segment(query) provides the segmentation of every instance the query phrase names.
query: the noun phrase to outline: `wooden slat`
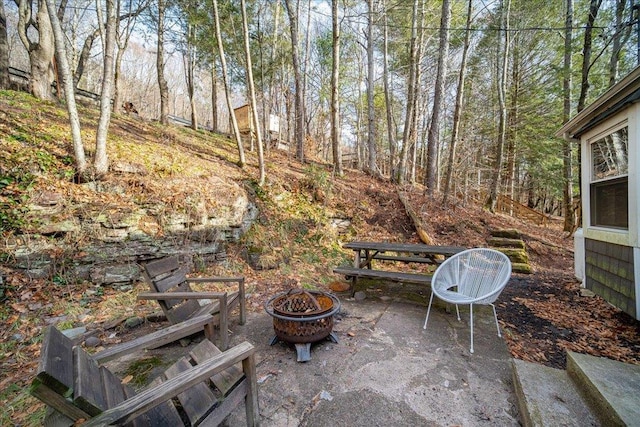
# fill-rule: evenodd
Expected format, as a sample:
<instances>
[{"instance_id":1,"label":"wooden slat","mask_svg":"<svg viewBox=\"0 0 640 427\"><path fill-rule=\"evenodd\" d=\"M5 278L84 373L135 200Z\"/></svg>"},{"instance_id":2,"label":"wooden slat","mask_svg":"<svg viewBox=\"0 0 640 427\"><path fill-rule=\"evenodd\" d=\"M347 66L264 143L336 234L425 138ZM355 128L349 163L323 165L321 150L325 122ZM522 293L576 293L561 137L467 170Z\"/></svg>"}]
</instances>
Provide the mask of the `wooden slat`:
<instances>
[{"instance_id":1,"label":"wooden slat","mask_svg":"<svg viewBox=\"0 0 640 427\"><path fill-rule=\"evenodd\" d=\"M105 411L101 415L90 420L86 423L86 427L118 423L122 423L134 418L138 415L147 411L158 404L176 395L198 383L252 355L255 351L254 347L248 342L244 342L212 358L203 363L193 367L188 371L182 373L175 377L168 379L159 386L144 390L117 407Z\"/></svg>"},{"instance_id":2,"label":"wooden slat","mask_svg":"<svg viewBox=\"0 0 640 427\"><path fill-rule=\"evenodd\" d=\"M215 375L210 378L210 379L223 396L226 396L229 392L243 377L243 373L239 365L235 365ZM203 363L211 357L223 353L213 343L205 339L192 349L190 353L190 356L196 364Z\"/></svg>"},{"instance_id":3,"label":"wooden slat","mask_svg":"<svg viewBox=\"0 0 640 427\"><path fill-rule=\"evenodd\" d=\"M187 278L186 275L189 271L187 267L183 265L180 269L168 276L158 280L153 280L155 287L157 292L166 292L172 290L182 284L186 282ZM181 288L185 290L190 289L188 286Z\"/></svg>"},{"instance_id":4,"label":"wooden slat","mask_svg":"<svg viewBox=\"0 0 640 427\"><path fill-rule=\"evenodd\" d=\"M168 400L151 409L133 420L133 424L138 424L142 426L176 426L185 425L179 413L171 400ZM162 383L162 378L156 378L150 383L149 387L153 387ZM136 395L129 386L126 389L128 399Z\"/></svg>"},{"instance_id":5,"label":"wooden slat","mask_svg":"<svg viewBox=\"0 0 640 427\"><path fill-rule=\"evenodd\" d=\"M73 392L73 397L75 405L92 416L97 415L108 407L102 382L102 378L98 364L80 347L74 347L73 351L74 369L75 388Z\"/></svg>"},{"instance_id":6,"label":"wooden slat","mask_svg":"<svg viewBox=\"0 0 640 427\"><path fill-rule=\"evenodd\" d=\"M182 304L174 306L165 312L168 319L171 323L176 324L187 320L200 310L201 307L197 300L187 300Z\"/></svg>"},{"instance_id":7,"label":"wooden slat","mask_svg":"<svg viewBox=\"0 0 640 427\"><path fill-rule=\"evenodd\" d=\"M93 358L102 363L112 360L122 355L143 349L153 349L192 335L203 330L203 326L211 322L211 316L207 315L196 317L180 323L160 330L131 341L112 347L95 354Z\"/></svg>"},{"instance_id":8,"label":"wooden slat","mask_svg":"<svg viewBox=\"0 0 640 427\"><path fill-rule=\"evenodd\" d=\"M343 245L343 248L357 250L371 250L383 252L396 252L414 254L421 254L438 255L451 256L466 249L465 247L433 245L415 244L401 243L379 242L372 242L354 241Z\"/></svg>"},{"instance_id":9,"label":"wooden slat","mask_svg":"<svg viewBox=\"0 0 640 427\"><path fill-rule=\"evenodd\" d=\"M120 379L104 366L100 366L100 371L104 388L104 392L107 408L112 408L125 401L127 397L135 395L135 393L131 387L122 383ZM142 427L149 424L148 419L142 416L126 424L125 427Z\"/></svg>"},{"instance_id":10,"label":"wooden slat","mask_svg":"<svg viewBox=\"0 0 640 427\"><path fill-rule=\"evenodd\" d=\"M364 268L364 269L352 267L338 267L333 270L336 274L342 274L346 276L367 277L372 278L383 279L396 282L423 284L431 284L432 275L415 273L394 272L381 270L373 270Z\"/></svg>"},{"instance_id":11,"label":"wooden slat","mask_svg":"<svg viewBox=\"0 0 640 427\"><path fill-rule=\"evenodd\" d=\"M160 275L165 274L177 269L179 267L178 258L176 257L167 257L159 260L154 261L147 263L144 267L146 271L150 278L154 278Z\"/></svg>"},{"instance_id":12,"label":"wooden slat","mask_svg":"<svg viewBox=\"0 0 640 427\"><path fill-rule=\"evenodd\" d=\"M37 377L39 381L61 395L66 395L73 386L73 345L72 341L56 328L50 325L45 332L41 349L41 358L38 368Z\"/></svg>"},{"instance_id":13,"label":"wooden slat","mask_svg":"<svg viewBox=\"0 0 640 427\"><path fill-rule=\"evenodd\" d=\"M243 379L220 404L202 423L202 425L211 426L219 426L224 420L235 408L239 404L240 404L247 394L247 380ZM247 425L251 425L248 421Z\"/></svg>"},{"instance_id":14,"label":"wooden slat","mask_svg":"<svg viewBox=\"0 0 640 427\"><path fill-rule=\"evenodd\" d=\"M32 382L30 393L63 415L73 420L84 419L88 418L88 414L75 406L70 398L66 398L72 394L74 381L73 376L73 346L72 341L53 326L49 326L45 332L41 349L41 357L36 376Z\"/></svg>"},{"instance_id":15,"label":"wooden slat","mask_svg":"<svg viewBox=\"0 0 640 427\"><path fill-rule=\"evenodd\" d=\"M183 409L187 415L191 425L196 425L200 423L203 418L207 415L212 407L217 403L217 399L209 387L203 382L199 382L184 391L177 396L181 404ZM192 367L186 358L181 358L164 372L168 380L179 375L180 373L188 371Z\"/></svg>"}]
</instances>

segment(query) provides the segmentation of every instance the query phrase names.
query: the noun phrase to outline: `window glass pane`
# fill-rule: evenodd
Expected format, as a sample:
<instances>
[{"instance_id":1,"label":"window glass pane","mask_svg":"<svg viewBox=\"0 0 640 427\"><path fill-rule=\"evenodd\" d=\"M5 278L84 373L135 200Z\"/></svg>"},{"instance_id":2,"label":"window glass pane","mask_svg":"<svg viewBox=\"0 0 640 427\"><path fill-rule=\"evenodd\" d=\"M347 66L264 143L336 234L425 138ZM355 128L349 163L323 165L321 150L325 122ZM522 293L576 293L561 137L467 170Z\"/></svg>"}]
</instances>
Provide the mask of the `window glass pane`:
<instances>
[{"instance_id":1,"label":"window glass pane","mask_svg":"<svg viewBox=\"0 0 640 427\"><path fill-rule=\"evenodd\" d=\"M592 156L592 180L599 180L628 174L628 154L627 150L628 144L628 127L624 127L591 144Z\"/></svg>"},{"instance_id":2,"label":"window glass pane","mask_svg":"<svg viewBox=\"0 0 640 427\"><path fill-rule=\"evenodd\" d=\"M608 180L591 184L591 224L595 226L604 226L617 228L628 229L628 180L626 176L618 179Z\"/></svg>"}]
</instances>

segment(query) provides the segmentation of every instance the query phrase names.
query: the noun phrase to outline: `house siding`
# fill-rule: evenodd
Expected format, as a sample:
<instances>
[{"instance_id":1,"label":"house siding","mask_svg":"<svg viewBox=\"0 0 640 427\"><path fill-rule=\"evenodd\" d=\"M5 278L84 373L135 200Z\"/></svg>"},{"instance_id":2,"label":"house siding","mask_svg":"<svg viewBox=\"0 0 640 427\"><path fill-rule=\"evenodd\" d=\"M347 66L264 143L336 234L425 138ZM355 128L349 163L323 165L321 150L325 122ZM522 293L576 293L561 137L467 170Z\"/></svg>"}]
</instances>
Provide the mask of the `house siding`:
<instances>
[{"instance_id":1,"label":"house siding","mask_svg":"<svg viewBox=\"0 0 640 427\"><path fill-rule=\"evenodd\" d=\"M586 288L601 296L607 301L633 317L637 319L635 283L633 247L586 238L585 243L585 274L586 278L585 283Z\"/></svg>"}]
</instances>

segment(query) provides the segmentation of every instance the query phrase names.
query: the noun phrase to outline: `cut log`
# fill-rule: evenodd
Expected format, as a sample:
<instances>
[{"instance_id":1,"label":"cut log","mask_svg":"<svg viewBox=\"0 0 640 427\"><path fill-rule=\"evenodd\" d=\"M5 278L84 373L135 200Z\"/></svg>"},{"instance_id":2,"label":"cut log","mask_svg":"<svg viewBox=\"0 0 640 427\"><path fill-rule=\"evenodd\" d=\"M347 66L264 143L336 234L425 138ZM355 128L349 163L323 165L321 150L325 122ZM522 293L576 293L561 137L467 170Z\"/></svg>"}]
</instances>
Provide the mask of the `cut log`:
<instances>
[{"instance_id":1,"label":"cut log","mask_svg":"<svg viewBox=\"0 0 640 427\"><path fill-rule=\"evenodd\" d=\"M433 239L429 235L426 230L424 222L416 210L412 207L403 191L398 191L398 195L400 199L404 206L407 213L411 218L419 238L424 243L428 245L434 245L435 243Z\"/></svg>"}]
</instances>

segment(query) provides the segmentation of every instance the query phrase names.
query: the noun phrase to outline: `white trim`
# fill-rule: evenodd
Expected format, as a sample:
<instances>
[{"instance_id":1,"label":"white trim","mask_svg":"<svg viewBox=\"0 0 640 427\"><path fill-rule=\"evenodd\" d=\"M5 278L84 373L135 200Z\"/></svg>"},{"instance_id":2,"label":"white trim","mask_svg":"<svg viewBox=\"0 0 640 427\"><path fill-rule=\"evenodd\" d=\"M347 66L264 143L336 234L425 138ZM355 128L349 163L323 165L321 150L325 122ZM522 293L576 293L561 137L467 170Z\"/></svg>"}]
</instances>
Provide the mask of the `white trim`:
<instances>
[{"instance_id":1,"label":"white trim","mask_svg":"<svg viewBox=\"0 0 640 427\"><path fill-rule=\"evenodd\" d=\"M634 273L635 295L636 311L636 317L635 315L636 320L640 320L640 248L634 246L633 251Z\"/></svg>"}]
</instances>

